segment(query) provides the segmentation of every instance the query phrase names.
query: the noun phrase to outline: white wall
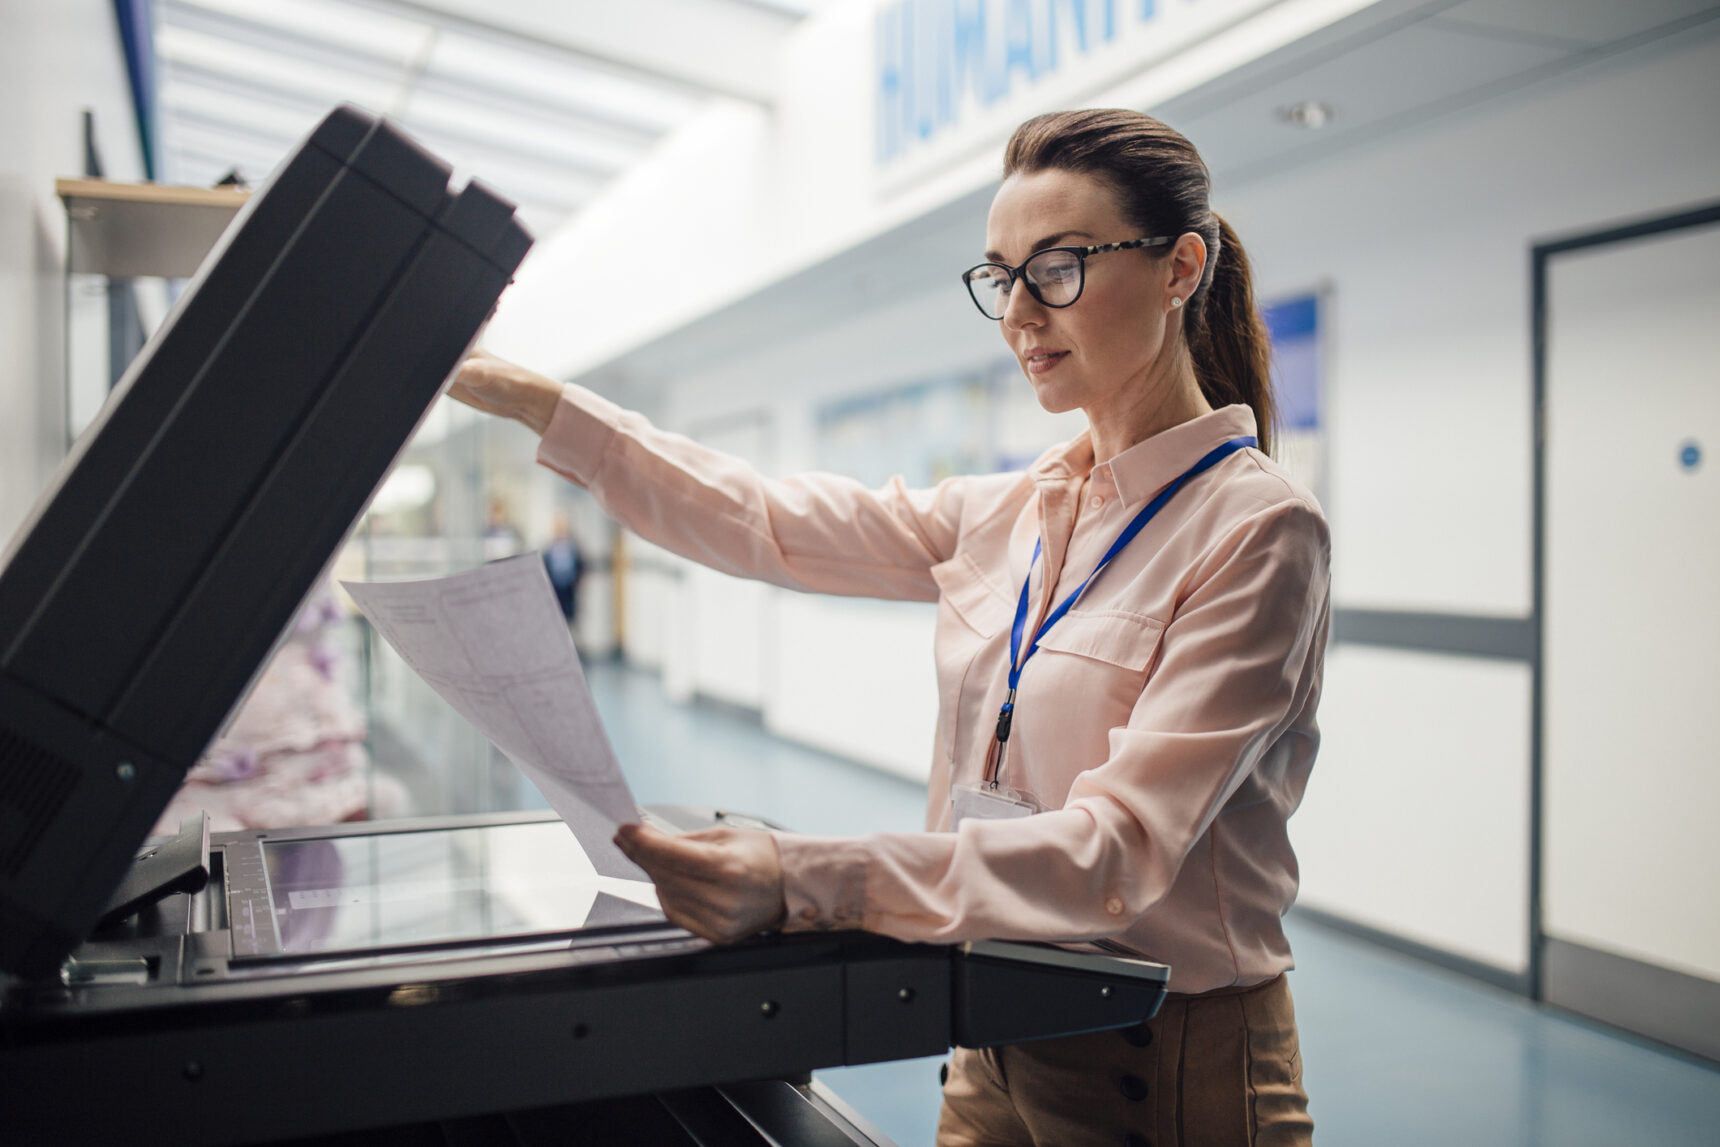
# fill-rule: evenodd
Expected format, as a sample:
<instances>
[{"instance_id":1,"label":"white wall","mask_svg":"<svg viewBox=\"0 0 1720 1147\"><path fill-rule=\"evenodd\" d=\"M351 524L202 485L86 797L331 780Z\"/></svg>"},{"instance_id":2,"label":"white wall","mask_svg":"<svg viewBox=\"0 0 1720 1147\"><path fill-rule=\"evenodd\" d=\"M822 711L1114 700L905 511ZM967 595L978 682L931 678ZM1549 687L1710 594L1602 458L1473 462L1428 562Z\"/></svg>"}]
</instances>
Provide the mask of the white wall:
<instances>
[{"instance_id":1,"label":"white wall","mask_svg":"<svg viewBox=\"0 0 1720 1147\"><path fill-rule=\"evenodd\" d=\"M1323 742L1303 805L1290 824L1303 879L1300 901L1406 938L1501 968L1519 970L1525 966L1528 917L1529 720L1530 675L1528 665L1353 646L1330 648L1320 715Z\"/></svg>"},{"instance_id":2,"label":"white wall","mask_svg":"<svg viewBox=\"0 0 1720 1147\"><path fill-rule=\"evenodd\" d=\"M140 179L142 168L121 48L112 6L104 0L59 0L51 4L20 0L0 0L0 175L0 552L20 525L64 450L64 310L61 272L66 228L63 210L53 191L54 178L84 174L82 109L94 108L100 152L110 179Z\"/></svg>"},{"instance_id":3,"label":"white wall","mask_svg":"<svg viewBox=\"0 0 1720 1147\"><path fill-rule=\"evenodd\" d=\"M764 711L766 727L779 735L921 782L927 778L935 741L938 693L933 658L935 606L919 603L844 602L818 597L779 593L776 634L769 652L776 668Z\"/></svg>"}]
</instances>

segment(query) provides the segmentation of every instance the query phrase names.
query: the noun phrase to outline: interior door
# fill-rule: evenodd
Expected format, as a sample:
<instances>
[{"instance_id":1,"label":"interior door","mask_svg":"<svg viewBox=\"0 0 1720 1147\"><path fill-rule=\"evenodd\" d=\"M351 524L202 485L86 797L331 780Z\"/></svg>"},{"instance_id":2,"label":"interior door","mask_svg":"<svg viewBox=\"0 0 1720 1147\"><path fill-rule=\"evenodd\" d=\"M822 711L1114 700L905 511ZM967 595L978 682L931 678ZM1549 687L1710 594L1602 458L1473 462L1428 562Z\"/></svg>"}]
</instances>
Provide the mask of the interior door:
<instances>
[{"instance_id":1,"label":"interior door","mask_svg":"<svg viewBox=\"0 0 1720 1147\"><path fill-rule=\"evenodd\" d=\"M1546 288L1542 866L1543 990L1548 1000L1720 1058L1720 789L1720 221L1556 252L1546 260Z\"/></svg>"}]
</instances>

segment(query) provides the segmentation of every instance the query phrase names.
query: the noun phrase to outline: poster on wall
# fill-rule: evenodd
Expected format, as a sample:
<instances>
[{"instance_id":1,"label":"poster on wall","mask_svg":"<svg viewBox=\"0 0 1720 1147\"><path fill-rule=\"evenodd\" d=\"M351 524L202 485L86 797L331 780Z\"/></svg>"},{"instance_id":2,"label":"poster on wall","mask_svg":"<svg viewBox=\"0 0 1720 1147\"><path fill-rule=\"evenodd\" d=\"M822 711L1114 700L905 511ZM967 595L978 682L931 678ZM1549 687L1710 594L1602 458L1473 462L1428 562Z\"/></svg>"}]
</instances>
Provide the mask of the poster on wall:
<instances>
[{"instance_id":1,"label":"poster on wall","mask_svg":"<svg viewBox=\"0 0 1720 1147\"><path fill-rule=\"evenodd\" d=\"M930 487L952 475L987 472L995 468L995 386L986 373L976 372L923 381L822 404L815 413L816 463L820 469L849 476L875 488L900 475L910 488Z\"/></svg>"},{"instance_id":2,"label":"poster on wall","mask_svg":"<svg viewBox=\"0 0 1720 1147\"><path fill-rule=\"evenodd\" d=\"M1321 320L1323 301L1319 294L1309 293L1279 300L1262 307L1262 315L1270 335L1272 348L1272 379L1280 417L1275 453L1279 461L1318 497L1324 500L1326 475L1324 390L1322 377Z\"/></svg>"}]
</instances>

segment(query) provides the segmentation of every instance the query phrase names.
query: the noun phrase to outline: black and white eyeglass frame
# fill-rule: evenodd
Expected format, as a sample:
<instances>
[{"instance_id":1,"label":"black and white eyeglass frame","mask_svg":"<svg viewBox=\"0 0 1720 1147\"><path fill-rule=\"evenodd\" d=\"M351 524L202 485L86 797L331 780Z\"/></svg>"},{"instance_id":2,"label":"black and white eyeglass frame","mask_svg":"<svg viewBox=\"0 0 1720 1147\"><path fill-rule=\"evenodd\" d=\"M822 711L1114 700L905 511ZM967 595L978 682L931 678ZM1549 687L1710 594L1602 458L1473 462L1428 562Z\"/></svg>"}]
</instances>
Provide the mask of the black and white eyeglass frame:
<instances>
[{"instance_id":1,"label":"black and white eyeglass frame","mask_svg":"<svg viewBox=\"0 0 1720 1147\"><path fill-rule=\"evenodd\" d=\"M1001 322L1002 314L994 315L987 310L974 290L974 274L987 268L995 268L1005 271L1009 276L1008 291L1018 279L1024 283L1035 299L1048 308L1060 309L1072 306L1083 295L1085 284L1085 259L1092 255L1114 251L1165 246L1175 241L1176 236L1161 236L1090 246L1054 246L1035 251L1020 265L1013 267L993 262L982 262L963 272L962 280L973 302L986 318ZM1063 303L1053 303L1046 300L1038 287L1025 273L1027 266L1043 256L1058 252L1073 253L1077 258L1080 274L1080 280L1073 298Z\"/></svg>"}]
</instances>

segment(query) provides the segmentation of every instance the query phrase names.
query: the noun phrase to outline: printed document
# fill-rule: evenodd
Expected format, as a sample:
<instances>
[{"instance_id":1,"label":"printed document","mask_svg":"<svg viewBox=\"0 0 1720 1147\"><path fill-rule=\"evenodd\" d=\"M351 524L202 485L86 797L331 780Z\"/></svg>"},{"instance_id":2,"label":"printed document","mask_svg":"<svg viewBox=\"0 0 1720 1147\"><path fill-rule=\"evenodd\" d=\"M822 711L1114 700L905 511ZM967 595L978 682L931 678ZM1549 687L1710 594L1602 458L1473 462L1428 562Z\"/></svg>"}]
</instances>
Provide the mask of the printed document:
<instances>
[{"instance_id":1,"label":"printed document","mask_svg":"<svg viewBox=\"0 0 1720 1147\"><path fill-rule=\"evenodd\" d=\"M532 552L448 577L408 582L341 582L356 604L407 665L522 770L571 828L601 874L636 879L642 874L610 843L616 825L639 820L638 810L604 731L540 555Z\"/></svg>"}]
</instances>

